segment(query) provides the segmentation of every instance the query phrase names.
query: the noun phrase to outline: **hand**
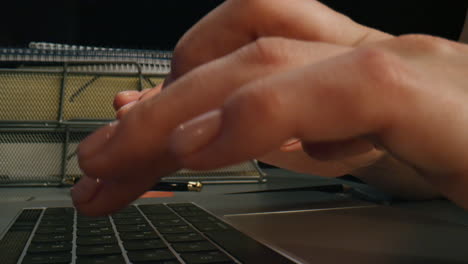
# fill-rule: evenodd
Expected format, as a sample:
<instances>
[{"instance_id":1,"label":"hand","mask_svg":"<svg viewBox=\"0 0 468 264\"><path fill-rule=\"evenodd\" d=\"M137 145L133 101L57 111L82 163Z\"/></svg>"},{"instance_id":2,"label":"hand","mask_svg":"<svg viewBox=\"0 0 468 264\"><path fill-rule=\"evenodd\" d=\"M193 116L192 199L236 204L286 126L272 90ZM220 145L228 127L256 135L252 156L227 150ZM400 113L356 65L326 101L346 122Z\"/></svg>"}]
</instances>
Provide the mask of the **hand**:
<instances>
[{"instance_id":1,"label":"hand","mask_svg":"<svg viewBox=\"0 0 468 264\"><path fill-rule=\"evenodd\" d=\"M175 59L174 72L168 82L170 89L166 89L157 97L150 97L144 102L136 104L122 120L120 124L104 128L85 141L80 147L80 163L87 176L78 185L73 192L75 204L83 213L94 215L109 213L127 204L152 185L160 177L176 170L180 165L175 160L168 148L169 136L177 125L207 111L223 106L226 98L239 89L258 79L262 81L277 74L301 68L308 64L318 63L341 54L352 51L352 47L314 43L280 38L261 38L249 44L239 41L240 49L230 48L215 50L209 56L205 55L198 59L190 59L180 67ZM318 35L327 37L319 40L347 44L351 43L346 32L354 32L353 37L360 36L358 43L372 43L368 40L384 39L390 36L360 26L314 2L303 1L309 3L309 7L322 12L316 25L331 24L345 30L335 35L331 31L326 34ZM216 11L218 15L210 15L191 31L187 35L211 24L220 25L213 17L223 21L227 14L220 11L228 7L233 8L238 1L228 2ZM248 28L240 22L238 34L240 40L244 36L254 34L250 31L266 32L267 25L261 30ZM175 57L194 46L179 44ZM271 35L303 31L290 28ZM313 27L314 23L310 23L310 31L320 31L320 27ZM303 22L297 24L298 28L305 26ZM306 34L303 39L314 39ZM133 179L132 175L138 175L138 180ZM278 10L287 11L279 5ZM207 45L211 39L206 35ZM188 40L185 36L180 43ZM190 51L184 57L189 58Z\"/></svg>"},{"instance_id":2,"label":"hand","mask_svg":"<svg viewBox=\"0 0 468 264\"><path fill-rule=\"evenodd\" d=\"M176 47L171 74L165 82L165 86L201 65L211 62L250 43L250 49L255 49L255 43L259 43L253 59L261 60L267 65L275 64L275 57L280 58L292 50L275 49L273 41L261 39L267 36L278 36L339 44L350 48L371 43L379 40L391 38L390 35L356 24L348 18L329 9L318 2L306 0L287 1L265 0L238 1L228 1L201 21L184 36ZM355 140L329 144L322 144L313 146L315 158L313 159L303 151L300 141L290 146L285 145L280 149L273 150L257 159L284 168L300 172L333 177L348 173L352 173L383 189L407 198L422 198L433 197L435 192L415 172L394 160L366 140ZM116 96L114 106L118 110L117 117L122 118L137 103L129 103L137 100L142 101L160 93L160 86L143 94L135 93L122 93ZM214 106L224 100L228 93L210 94L208 105ZM258 78L276 71L264 71L255 75ZM379 176L368 177L369 173L377 169ZM399 173L393 174L397 166ZM204 102L204 98L196 98Z\"/></svg>"},{"instance_id":3,"label":"hand","mask_svg":"<svg viewBox=\"0 0 468 264\"><path fill-rule=\"evenodd\" d=\"M172 136L172 148L183 167L194 169L209 169L260 156L278 147L289 138L299 138L310 157L316 157L316 146L322 144L339 144L344 141L367 140L390 152L396 158L414 169L443 194L468 209L468 197L465 190L468 185L468 166L466 162L468 138L465 131L468 127L467 87L468 75L468 46L427 36L403 36L350 51L342 55L248 83L230 95L222 106L181 125Z\"/></svg>"},{"instance_id":4,"label":"hand","mask_svg":"<svg viewBox=\"0 0 468 264\"><path fill-rule=\"evenodd\" d=\"M165 86L201 65L213 61L250 43L250 50L255 49L250 60L257 60L270 67L276 67L275 57L280 58L285 57L285 53L292 52L284 45L283 50L271 41L264 41L260 37L271 36L280 36L305 40L309 40L340 44L344 46L353 47L392 37L387 34L355 23L348 18L331 10L317 1L303 0L288 1L264 0L242 1L228 1L206 17L191 29L179 42L175 50L171 75L165 80ZM301 172L318 174L325 176L337 176L342 175L378 160L383 154L367 142L362 141L343 142L335 146L323 146L323 156L327 156L327 160L311 160L309 156L302 151L291 152L289 147L288 154L283 150L275 150L262 157L256 158L271 164ZM160 93L161 86L143 94L136 92L127 92L117 95L114 102L114 106L118 112L117 118L122 118L134 105L136 100L142 101ZM225 93L210 94L210 105L213 107L223 101L229 93L229 89L221 89ZM257 78L283 69L278 67L273 71L263 71L254 73Z\"/></svg>"},{"instance_id":5,"label":"hand","mask_svg":"<svg viewBox=\"0 0 468 264\"><path fill-rule=\"evenodd\" d=\"M334 45L276 38L260 40L261 45L267 45L274 56L283 50L292 50L296 52L278 56L278 62L271 66L258 57L258 43L253 44L194 70L174 82L155 97L139 102L126 113L118 124L115 123L99 130L80 144L78 153L80 165L86 176L81 179L72 192L75 204L79 210L88 215L106 214L124 206L148 189L161 177L177 170L180 166L169 149L169 138L172 132L179 124L205 112L209 111L222 105L225 98L235 90L259 76L267 76L272 73L301 67L316 60L320 60L346 52L350 48ZM227 74L227 69L238 69Z\"/></svg>"}]
</instances>

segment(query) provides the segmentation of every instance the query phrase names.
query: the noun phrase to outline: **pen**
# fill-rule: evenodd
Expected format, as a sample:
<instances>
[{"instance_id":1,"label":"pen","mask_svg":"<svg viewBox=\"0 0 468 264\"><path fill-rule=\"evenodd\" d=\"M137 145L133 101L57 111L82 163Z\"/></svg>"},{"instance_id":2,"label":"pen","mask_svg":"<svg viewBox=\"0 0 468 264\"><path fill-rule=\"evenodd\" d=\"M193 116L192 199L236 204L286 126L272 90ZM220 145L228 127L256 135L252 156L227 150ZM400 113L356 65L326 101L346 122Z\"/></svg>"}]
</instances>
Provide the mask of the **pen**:
<instances>
[{"instance_id":1,"label":"pen","mask_svg":"<svg viewBox=\"0 0 468 264\"><path fill-rule=\"evenodd\" d=\"M153 186L150 190L151 191L192 191L199 192L203 189L203 185L202 183L198 181L180 182L172 182L162 181Z\"/></svg>"}]
</instances>

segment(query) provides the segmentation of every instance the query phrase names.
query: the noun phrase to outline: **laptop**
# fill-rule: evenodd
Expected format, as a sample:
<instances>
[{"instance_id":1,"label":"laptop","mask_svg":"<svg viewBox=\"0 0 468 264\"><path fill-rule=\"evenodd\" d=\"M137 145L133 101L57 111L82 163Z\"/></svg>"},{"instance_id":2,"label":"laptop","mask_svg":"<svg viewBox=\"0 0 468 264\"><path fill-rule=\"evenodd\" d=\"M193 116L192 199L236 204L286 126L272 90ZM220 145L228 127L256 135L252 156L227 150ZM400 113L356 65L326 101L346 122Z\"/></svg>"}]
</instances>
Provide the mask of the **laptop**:
<instances>
[{"instance_id":1,"label":"laptop","mask_svg":"<svg viewBox=\"0 0 468 264\"><path fill-rule=\"evenodd\" d=\"M166 264L181 263L360 263L468 263L468 253L465 248L468 241L468 227L462 223L450 222L404 209L335 197L330 194L311 192L249 193L242 195L228 195L210 192L203 194L182 193L170 198L139 199L132 205L110 216L91 218L80 215L72 207L66 190L60 189L39 190L33 191L29 188L18 189L6 192L0 200L0 264L19 263L33 264L52 263L162 263ZM30 195L35 195L36 200L28 201Z\"/></svg>"}]
</instances>

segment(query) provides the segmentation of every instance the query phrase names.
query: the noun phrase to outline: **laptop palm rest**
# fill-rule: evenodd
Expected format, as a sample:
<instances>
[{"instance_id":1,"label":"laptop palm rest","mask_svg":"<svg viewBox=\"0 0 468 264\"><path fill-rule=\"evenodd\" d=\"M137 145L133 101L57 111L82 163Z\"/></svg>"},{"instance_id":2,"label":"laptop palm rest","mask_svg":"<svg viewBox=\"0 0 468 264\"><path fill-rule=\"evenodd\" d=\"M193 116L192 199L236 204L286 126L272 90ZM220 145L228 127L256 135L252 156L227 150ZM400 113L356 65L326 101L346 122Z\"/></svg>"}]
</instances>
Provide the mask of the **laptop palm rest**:
<instances>
[{"instance_id":1,"label":"laptop palm rest","mask_svg":"<svg viewBox=\"0 0 468 264\"><path fill-rule=\"evenodd\" d=\"M468 252L466 248L468 241L468 228L464 226L415 214L405 210L381 206L373 207L347 208L328 210L314 210L234 215L224 215L225 219L240 230L258 240L302 262L309 263L378 263L382 264L405 263L448 263L466 263L468 259Z\"/></svg>"}]
</instances>

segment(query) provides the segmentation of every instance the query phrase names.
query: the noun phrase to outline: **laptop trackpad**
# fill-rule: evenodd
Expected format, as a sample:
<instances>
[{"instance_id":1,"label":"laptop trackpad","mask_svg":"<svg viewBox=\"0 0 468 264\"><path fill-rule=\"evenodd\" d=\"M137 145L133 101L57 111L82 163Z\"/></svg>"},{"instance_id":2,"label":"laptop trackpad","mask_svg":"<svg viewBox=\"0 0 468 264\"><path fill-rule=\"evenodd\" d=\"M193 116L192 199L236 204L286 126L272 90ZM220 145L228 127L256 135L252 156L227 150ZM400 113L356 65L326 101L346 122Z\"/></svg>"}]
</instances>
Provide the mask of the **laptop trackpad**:
<instances>
[{"instance_id":1,"label":"laptop trackpad","mask_svg":"<svg viewBox=\"0 0 468 264\"><path fill-rule=\"evenodd\" d=\"M234 215L226 215L225 219L240 230L256 239L297 259L312 263L413 263L466 263L468 259L468 252L465 247L468 243L468 228L464 226L426 217L403 210L387 207L380 206L376 207L352 208L344 209L269 213Z\"/></svg>"}]
</instances>

